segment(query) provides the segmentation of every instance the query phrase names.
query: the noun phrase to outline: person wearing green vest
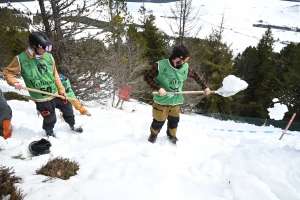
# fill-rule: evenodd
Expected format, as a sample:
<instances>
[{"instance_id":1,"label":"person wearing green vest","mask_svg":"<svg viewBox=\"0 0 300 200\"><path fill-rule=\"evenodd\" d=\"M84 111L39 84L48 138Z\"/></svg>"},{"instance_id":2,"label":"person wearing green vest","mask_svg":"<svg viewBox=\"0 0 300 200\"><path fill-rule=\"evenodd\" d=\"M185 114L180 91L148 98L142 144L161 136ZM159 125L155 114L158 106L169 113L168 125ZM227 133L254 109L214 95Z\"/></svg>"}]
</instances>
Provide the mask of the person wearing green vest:
<instances>
[{"instance_id":1,"label":"person wearing green vest","mask_svg":"<svg viewBox=\"0 0 300 200\"><path fill-rule=\"evenodd\" d=\"M55 137L53 129L57 119L56 118L55 110L56 108L60 109L63 114L63 117L66 123L68 123L71 129L78 132L83 132L83 129L79 126L75 126L75 119L71 103L67 99L65 89L60 80L52 54L48 53L52 50L52 44L47 36L39 32L32 32L29 36L29 46L27 50L14 57L13 61L2 71L8 84L15 87L15 89L21 90L23 86L14 76L16 74L21 74L27 88L30 88L43 91L50 93L63 95L63 98L58 98L51 95L43 94L42 93L29 91L29 93L36 105L36 109L40 112L43 117L43 123L42 127L45 131L46 135Z\"/></svg>"},{"instance_id":2,"label":"person wearing green vest","mask_svg":"<svg viewBox=\"0 0 300 200\"><path fill-rule=\"evenodd\" d=\"M150 135L148 139L149 142L154 143L156 142L157 136L164 124L166 120L168 120L167 129L167 136L171 142L175 144L179 140L176 136L179 121L180 113L180 104L184 103L184 98L182 94L168 94L165 92L177 92L181 91L185 80L189 77L193 78L200 86L204 91L207 96L211 91L204 81L196 71L189 67L187 62L190 56L190 52L188 48L184 45L179 45L175 46L171 55L168 59L164 59L156 62L148 72L144 76L144 81L153 89L159 93L154 95L153 96L153 100L152 109L153 119L152 123L150 127Z\"/></svg>"},{"instance_id":3,"label":"person wearing green vest","mask_svg":"<svg viewBox=\"0 0 300 200\"><path fill-rule=\"evenodd\" d=\"M68 97L76 99L74 100L70 100L70 102L76 110L77 110L83 115L91 116L91 115L83 105L77 100L74 92L71 86L70 80L65 76L63 74L59 74L60 79L66 91Z\"/></svg>"}]
</instances>

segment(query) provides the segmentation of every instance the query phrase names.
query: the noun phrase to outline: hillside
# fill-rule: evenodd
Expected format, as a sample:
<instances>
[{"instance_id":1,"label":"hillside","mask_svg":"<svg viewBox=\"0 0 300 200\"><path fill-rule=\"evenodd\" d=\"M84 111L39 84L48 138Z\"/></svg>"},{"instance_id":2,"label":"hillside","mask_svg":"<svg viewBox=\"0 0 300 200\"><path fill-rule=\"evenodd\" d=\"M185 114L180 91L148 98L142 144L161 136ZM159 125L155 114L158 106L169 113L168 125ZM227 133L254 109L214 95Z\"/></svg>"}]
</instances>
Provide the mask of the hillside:
<instances>
[{"instance_id":1,"label":"hillside","mask_svg":"<svg viewBox=\"0 0 300 200\"><path fill-rule=\"evenodd\" d=\"M80 134L72 132L67 125L61 118L57 109L57 121L54 130L58 138L47 138L42 128L42 117L37 115L35 105L32 101L26 102L14 100L7 101L13 111L13 136L6 140L0 137L0 166L5 166L13 169L16 176L22 178L16 186L26 195L24 200L48 199L64 200L83 199L96 200L100 199L111 200L119 199L130 200L192 200L204 197L210 200L254 200L269 200L300 199L300 176L299 172L300 158L300 132L290 132L278 141L283 130L269 126L257 126L229 121L221 121L198 115L181 115L177 136L179 140L175 146L166 138L166 124L162 129L155 144L151 144L147 140L149 133L149 127L152 121L151 106L132 99L124 103L123 110L112 108L110 104L102 105L92 102L84 102L92 117L84 116L75 111L76 123L82 125L84 132ZM77 161L80 167L76 175L67 180L39 175L35 172L52 159L59 157L66 158ZM50 153L33 157L28 148L30 142L46 138L51 142ZM16 91L3 80L0 80L0 86L3 91ZM17 92L25 94L27 91L22 90Z\"/></svg>"}]
</instances>

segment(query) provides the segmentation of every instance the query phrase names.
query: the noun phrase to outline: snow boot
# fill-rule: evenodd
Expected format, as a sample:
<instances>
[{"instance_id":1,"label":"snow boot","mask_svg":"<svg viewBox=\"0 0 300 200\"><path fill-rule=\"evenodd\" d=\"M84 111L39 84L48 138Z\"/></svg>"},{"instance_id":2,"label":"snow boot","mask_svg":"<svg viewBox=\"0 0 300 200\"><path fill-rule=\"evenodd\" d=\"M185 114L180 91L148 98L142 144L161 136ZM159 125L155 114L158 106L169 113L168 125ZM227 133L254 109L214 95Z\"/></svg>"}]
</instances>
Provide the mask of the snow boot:
<instances>
[{"instance_id":1,"label":"snow boot","mask_svg":"<svg viewBox=\"0 0 300 200\"><path fill-rule=\"evenodd\" d=\"M83 132L83 130L81 126L77 127L73 125L70 125L71 130L81 133Z\"/></svg>"},{"instance_id":2,"label":"snow boot","mask_svg":"<svg viewBox=\"0 0 300 200\"><path fill-rule=\"evenodd\" d=\"M56 137L53 131L54 130L45 130L45 132L48 137L53 136L51 137Z\"/></svg>"},{"instance_id":3,"label":"snow boot","mask_svg":"<svg viewBox=\"0 0 300 200\"><path fill-rule=\"evenodd\" d=\"M153 134L151 133L148 139L149 142L154 143L156 142L157 134Z\"/></svg>"},{"instance_id":4,"label":"snow boot","mask_svg":"<svg viewBox=\"0 0 300 200\"><path fill-rule=\"evenodd\" d=\"M173 143L174 143L175 145L178 140L176 136L174 136L168 135L168 139Z\"/></svg>"}]
</instances>

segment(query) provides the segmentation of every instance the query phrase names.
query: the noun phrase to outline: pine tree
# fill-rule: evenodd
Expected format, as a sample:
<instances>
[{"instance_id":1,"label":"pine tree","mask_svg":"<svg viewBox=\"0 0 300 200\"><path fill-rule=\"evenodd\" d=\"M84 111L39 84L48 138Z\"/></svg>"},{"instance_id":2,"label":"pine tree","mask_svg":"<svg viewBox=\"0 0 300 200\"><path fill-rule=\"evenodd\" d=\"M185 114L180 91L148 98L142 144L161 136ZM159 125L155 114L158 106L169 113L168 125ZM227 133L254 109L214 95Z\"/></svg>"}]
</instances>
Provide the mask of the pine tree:
<instances>
[{"instance_id":1,"label":"pine tree","mask_svg":"<svg viewBox=\"0 0 300 200\"><path fill-rule=\"evenodd\" d=\"M277 56L276 63L276 69L280 69L281 78L280 81L280 90L275 92L276 96L279 100L278 102L287 106L289 112L285 113L284 120L289 120L294 113L296 113L296 117L293 121L300 121L300 105L299 101L300 97L300 67L299 69L300 61L300 43L296 44L292 43L284 47Z\"/></svg>"},{"instance_id":2,"label":"pine tree","mask_svg":"<svg viewBox=\"0 0 300 200\"><path fill-rule=\"evenodd\" d=\"M257 46L258 54L258 64L256 78L255 82L256 87L253 98L252 102L256 102L257 104L261 104L263 110L258 111L258 117L263 118L268 118L268 109L272 104L273 97L275 99L274 91L278 90L276 76L277 75L274 60L274 56L273 47L275 41L272 34L271 28L269 27L258 44Z\"/></svg>"},{"instance_id":3,"label":"pine tree","mask_svg":"<svg viewBox=\"0 0 300 200\"><path fill-rule=\"evenodd\" d=\"M141 31L140 32L146 44L146 50L143 56L147 58L149 62L149 66L152 66L155 62L164 58L169 55L168 54L168 46L169 40L167 35L166 35L158 29L155 25L155 17L153 14L152 10L147 11L149 10L146 9L144 4L143 3L139 10L140 15L141 17L139 21L140 22L139 26L141 27Z\"/></svg>"},{"instance_id":4,"label":"pine tree","mask_svg":"<svg viewBox=\"0 0 300 200\"><path fill-rule=\"evenodd\" d=\"M206 51L205 56L206 54L206 60L203 67L204 78L208 84L211 90L216 90L222 86L222 82L225 77L233 73L233 56L232 52L226 43L222 43L222 34L224 29L223 26L223 20L219 30L213 30L207 39L205 43L204 50ZM221 113L232 114L231 106L232 102L232 97L226 97L226 98L216 94L212 94L205 97L198 105L198 106L202 107L205 113L215 113L213 112Z\"/></svg>"},{"instance_id":5,"label":"pine tree","mask_svg":"<svg viewBox=\"0 0 300 200\"><path fill-rule=\"evenodd\" d=\"M236 73L240 74L244 77L246 82L248 83L248 87L245 91L245 96L243 100L243 105L239 115L247 117L264 118L268 118L268 110L273 104L272 100L276 97L275 93L280 90L280 86L279 82L280 76L280 69L276 68L275 61L275 53L273 52L274 40L270 26L265 32L265 33L260 40L256 48L252 47L248 47L242 54L237 57L235 61L235 65Z\"/></svg>"},{"instance_id":6,"label":"pine tree","mask_svg":"<svg viewBox=\"0 0 300 200\"><path fill-rule=\"evenodd\" d=\"M28 22L31 20L18 11L6 8L0 8L0 19L1 23L0 30L0 55L1 59L0 62L0 68L6 67L13 58L15 56L24 51L28 45L28 38L29 32L28 28L29 28Z\"/></svg>"},{"instance_id":7,"label":"pine tree","mask_svg":"<svg viewBox=\"0 0 300 200\"><path fill-rule=\"evenodd\" d=\"M257 81L256 81L258 62L259 64L258 52L257 48L249 46L241 53L243 54L238 54L234 61L234 68L236 76L240 77L242 79L248 83L248 87L243 91L239 92L244 95L242 100L241 100L239 105L237 106L236 107L234 114L240 116L255 117L256 115L257 105L254 100L253 99L255 91L257 87ZM254 101L254 103L250 103L253 102Z\"/></svg>"}]
</instances>

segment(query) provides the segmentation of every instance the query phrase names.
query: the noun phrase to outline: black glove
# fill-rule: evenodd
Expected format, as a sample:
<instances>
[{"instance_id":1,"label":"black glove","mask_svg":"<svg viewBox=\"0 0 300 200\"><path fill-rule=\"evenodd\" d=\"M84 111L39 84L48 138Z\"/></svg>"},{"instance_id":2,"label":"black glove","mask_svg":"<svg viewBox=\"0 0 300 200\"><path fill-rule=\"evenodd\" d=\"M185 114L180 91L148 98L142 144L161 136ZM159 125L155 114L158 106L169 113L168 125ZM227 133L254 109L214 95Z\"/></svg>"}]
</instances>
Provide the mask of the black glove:
<instances>
[{"instance_id":1,"label":"black glove","mask_svg":"<svg viewBox=\"0 0 300 200\"><path fill-rule=\"evenodd\" d=\"M45 151L49 150L50 146L51 148L51 143L47 140L43 138L44 139L40 139L42 140L36 142L31 146L32 150L38 154L44 153Z\"/></svg>"}]
</instances>

